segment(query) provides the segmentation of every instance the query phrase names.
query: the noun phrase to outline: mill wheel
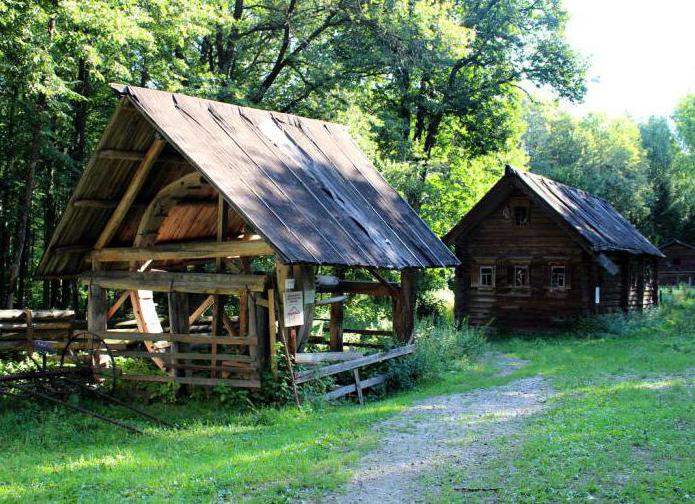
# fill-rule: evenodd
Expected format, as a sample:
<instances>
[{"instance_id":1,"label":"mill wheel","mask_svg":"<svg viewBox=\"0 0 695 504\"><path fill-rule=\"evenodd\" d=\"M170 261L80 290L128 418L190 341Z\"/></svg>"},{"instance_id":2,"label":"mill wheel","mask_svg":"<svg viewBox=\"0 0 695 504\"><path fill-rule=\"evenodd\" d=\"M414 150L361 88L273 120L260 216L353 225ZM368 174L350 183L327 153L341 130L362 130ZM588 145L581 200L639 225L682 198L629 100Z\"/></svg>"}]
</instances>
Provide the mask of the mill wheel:
<instances>
[{"instance_id":1,"label":"mill wheel","mask_svg":"<svg viewBox=\"0 0 695 504\"><path fill-rule=\"evenodd\" d=\"M83 370L91 385L100 388L109 393L114 392L117 376L117 366L111 350L105 341L99 336L90 332L79 332L72 336L67 343L61 355L60 364L61 368L75 367Z\"/></svg>"}]
</instances>

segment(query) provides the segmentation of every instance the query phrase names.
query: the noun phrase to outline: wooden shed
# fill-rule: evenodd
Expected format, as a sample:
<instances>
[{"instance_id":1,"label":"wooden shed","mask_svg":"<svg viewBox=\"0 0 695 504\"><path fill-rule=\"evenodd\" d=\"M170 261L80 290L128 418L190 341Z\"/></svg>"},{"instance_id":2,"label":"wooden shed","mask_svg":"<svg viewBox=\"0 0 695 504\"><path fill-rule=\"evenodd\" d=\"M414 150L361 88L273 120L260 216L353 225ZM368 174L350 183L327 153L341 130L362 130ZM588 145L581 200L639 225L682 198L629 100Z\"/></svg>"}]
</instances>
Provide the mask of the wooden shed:
<instances>
[{"instance_id":1,"label":"wooden shed","mask_svg":"<svg viewBox=\"0 0 695 504\"><path fill-rule=\"evenodd\" d=\"M659 247L660 251L666 256L660 260L659 267L659 281L661 285L675 285L682 284L691 286L695 284L695 246L677 239L673 239L666 242Z\"/></svg>"},{"instance_id":2,"label":"wooden shed","mask_svg":"<svg viewBox=\"0 0 695 504\"><path fill-rule=\"evenodd\" d=\"M491 323L495 326L526 329L549 328L561 321L580 315L641 308L657 303L657 266L662 254L605 200L541 176L507 166L504 175L494 186L444 238L446 243L454 246L461 265L456 269L455 286L455 313L457 320L468 319L475 324Z\"/></svg>"},{"instance_id":3,"label":"wooden shed","mask_svg":"<svg viewBox=\"0 0 695 504\"><path fill-rule=\"evenodd\" d=\"M278 335L292 354L300 352L309 339L315 305L330 304L330 350L342 351L343 303L350 294L385 296L393 299L393 332L403 343L412 340L415 270L454 266L458 260L377 171L341 125L291 115L236 106L183 95L130 86L113 85L119 102L72 196L38 269L44 278L79 278L89 288L88 327L91 333L126 344L119 356L153 358L167 376L132 376L124 378L196 384L260 387L259 372L269 361ZM316 273L320 266L366 269L374 281L352 281ZM137 327L111 324L111 316L130 299ZM401 270L401 283L385 281L378 269ZM208 309L212 312L210 325L199 323ZM264 256L266 268L253 268ZM231 304L239 308L236 315L230 315Z\"/></svg>"}]
</instances>

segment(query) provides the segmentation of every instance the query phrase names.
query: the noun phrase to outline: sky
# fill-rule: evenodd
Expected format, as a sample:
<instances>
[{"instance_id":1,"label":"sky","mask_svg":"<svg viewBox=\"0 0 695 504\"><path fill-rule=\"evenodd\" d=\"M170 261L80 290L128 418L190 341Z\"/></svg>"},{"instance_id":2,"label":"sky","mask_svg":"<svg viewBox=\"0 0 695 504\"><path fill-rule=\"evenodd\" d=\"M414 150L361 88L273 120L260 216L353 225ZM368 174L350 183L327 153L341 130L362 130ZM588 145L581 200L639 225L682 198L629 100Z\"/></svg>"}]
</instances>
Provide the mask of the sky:
<instances>
[{"instance_id":1,"label":"sky","mask_svg":"<svg viewBox=\"0 0 695 504\"><path fill-rule=\"evenodd\" d=\"M571 17L567 27L567 37L572 46L590 59L588 90L584 103L580 105L563 104L573 113L582 114L592 111L603 112L610 116L629 114L639 121L654 115L670 115L680 99L689 93L695 93L695 0L565 0L564 4Z\"/></svg>"}]
</instances>

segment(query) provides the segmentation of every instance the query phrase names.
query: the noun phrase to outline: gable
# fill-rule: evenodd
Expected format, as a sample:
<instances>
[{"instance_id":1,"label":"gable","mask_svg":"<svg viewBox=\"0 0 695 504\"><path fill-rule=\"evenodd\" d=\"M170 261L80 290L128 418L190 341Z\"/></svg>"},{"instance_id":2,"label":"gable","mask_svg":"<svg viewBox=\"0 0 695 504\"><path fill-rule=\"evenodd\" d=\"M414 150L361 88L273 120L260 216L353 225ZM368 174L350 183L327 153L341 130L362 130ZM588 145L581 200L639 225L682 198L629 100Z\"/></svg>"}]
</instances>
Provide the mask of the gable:
<instances>
[{"instance_id":1,"label":"gable","mask_svg":"<svg viewBox=\"0 0 695 504\"><path fill-rule=\"evenodd\" d=\"M162 136L187 170L196 170L205 182L222 195L236 214L266 240L285 264L323 264L400 269L410 267L443 267L457 265L458 261L404 200L382 177L341 126L301 117L247 108L176 94L128 86L117 88L130 107L120 107L108 127L74 194L72 199L105 198L118 200L123 194L134 169L133 160L105 160L103 153L112 150L144 152L157 134ZM75 252L66 259L57 257L56 249L74 246L89 247L113 210L108 208L87 211L69 204L40 267L40 274L50 276L79 273L84 255ZM164 178L174 168L157 163L152 173ZM119 238L126 241L131 236L119 229ZM130 220L137 220L136 210L130 210ZM194 221L198 214L188 216Z\"/></svg>"},{"instance_id":2,"label":"gable","mask_svg":"<svg viewBox=\"0 0 695 504\"><path fill-rule=\"evenodd\" d=\"M592 253L611 252L622 252L660 256L661 252L644 237L621 215L606 201L578 189L558 183L544 177L519 170L507 166L503 177L443 239L447 243L453 243L466 235L475 223L486 216L497 201L506 197L513 188L520 190L541 207L547 209L558 224L574 236L581 246Z\"/></svg>"}]
</instances>

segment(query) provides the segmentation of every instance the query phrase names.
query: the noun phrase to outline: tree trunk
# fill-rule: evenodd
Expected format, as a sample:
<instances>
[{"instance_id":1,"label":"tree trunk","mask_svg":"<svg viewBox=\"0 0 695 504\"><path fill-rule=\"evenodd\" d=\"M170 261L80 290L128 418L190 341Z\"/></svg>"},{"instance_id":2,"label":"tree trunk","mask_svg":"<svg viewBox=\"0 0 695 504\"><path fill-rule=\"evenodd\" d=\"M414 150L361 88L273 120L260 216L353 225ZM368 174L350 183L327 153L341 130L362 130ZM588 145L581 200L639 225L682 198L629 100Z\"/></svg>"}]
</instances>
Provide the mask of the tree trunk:
<instances>
[{"instance_id":1,"label":"tree trunk","mask_svg":"<svg viewBox=\"0 0 695 504\"><path fill-rule=\"evenodd\" d=\"M31 207L34 191L34 184L36 168L40 160L42 128L42 117L46 107L46 95L40 94L36 102L36 113L32 126L31 139L30 158L24 180L24 193L20 202L18 219L15 231L15 241L14 254L9 266L7 293L4 302L5 307L9 309L13 308L17 280L19 276L26 245Z\"/></svg>"}]
</instances>

